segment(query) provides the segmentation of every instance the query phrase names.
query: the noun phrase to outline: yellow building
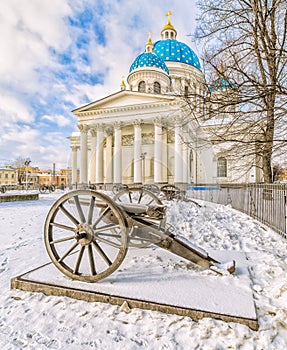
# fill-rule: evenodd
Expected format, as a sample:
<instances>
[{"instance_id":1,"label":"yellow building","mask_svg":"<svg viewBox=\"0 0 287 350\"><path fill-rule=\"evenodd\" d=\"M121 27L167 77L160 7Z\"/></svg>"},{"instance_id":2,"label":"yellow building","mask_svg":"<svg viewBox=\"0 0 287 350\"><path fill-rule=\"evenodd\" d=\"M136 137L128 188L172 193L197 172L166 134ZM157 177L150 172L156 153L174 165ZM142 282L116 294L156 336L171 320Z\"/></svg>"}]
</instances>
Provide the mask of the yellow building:
<instances>
[{"instance_id":1,"label":"yellow building","mask_svg":"<svg viewBox=\"0 0 287 350\"><path fill-rule=\"evenodd\" d=\"M0 168L0 185L15 185L18 183L17 176L17 170L10 168Z\"/></svg>"}]
</instances>

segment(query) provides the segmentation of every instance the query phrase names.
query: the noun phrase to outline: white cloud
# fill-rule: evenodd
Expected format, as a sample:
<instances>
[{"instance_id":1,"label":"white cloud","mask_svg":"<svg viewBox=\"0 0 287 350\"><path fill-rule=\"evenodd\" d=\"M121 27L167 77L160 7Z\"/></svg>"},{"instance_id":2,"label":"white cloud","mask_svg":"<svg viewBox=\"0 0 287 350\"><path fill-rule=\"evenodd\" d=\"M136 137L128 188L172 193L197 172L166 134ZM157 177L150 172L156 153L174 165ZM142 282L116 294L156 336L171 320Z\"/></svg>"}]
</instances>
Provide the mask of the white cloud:
<instances>
[{"instance_id":1,"label":"white cloud","mask_svg":"<svg viewBox=\"0 0 287 350\"><path fill-rule=\"evenodd\" d=\"M45 115L41 117L41 120L45 121L46 120L55 124L61 127L65 126L70 124L70 119L62 115Z\"/></svg>"},{"instance_id":2,"label":"white cloud","mask_svg":"<svg viewBox=\"0 0 287 350\"><path fill-rule=\"evenodd\" d=\"M64 50L69 44L71 40L68 35L66 23L63 17L71 13L67 0L54 0L50 1L40 0L10 0L1 2L0 13L0 30L1 34L0 39L1 52L0 59L0 82L14 86L20 86L23 91L37 91L39 88L39 77L37 76L36 69L43 66L53 64L49 51L49 47L59 50Z\"/></svg>"},{"instance_id":3,"label":"white cloud","mask_svg":"<svg viewBox=\"0 0 287 350\"><path fill-rule=\"evenodd\" d=\"M13 123L19 122L28 123L32 123L35 117L34 113L30 107L18 97L14 95L9 94L5 91L0 91L0 106L1 124L0 129Z\"/></svg>"}]
</instances>

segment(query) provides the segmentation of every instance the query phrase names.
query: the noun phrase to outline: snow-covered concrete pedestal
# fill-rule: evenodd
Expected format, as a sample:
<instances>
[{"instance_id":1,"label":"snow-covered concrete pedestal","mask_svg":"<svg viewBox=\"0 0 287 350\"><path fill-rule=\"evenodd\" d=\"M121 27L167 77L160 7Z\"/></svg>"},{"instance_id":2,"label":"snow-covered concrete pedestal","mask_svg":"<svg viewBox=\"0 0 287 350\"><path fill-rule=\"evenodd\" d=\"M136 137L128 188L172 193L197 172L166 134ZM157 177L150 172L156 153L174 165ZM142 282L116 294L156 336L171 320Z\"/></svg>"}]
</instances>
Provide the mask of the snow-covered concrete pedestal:
<instances>
[{"instance_id":1,"label":"snow-covered concrete pedestal","mask_svg":"<svg viewBox=\"0 0 287 350\"><path fill-rule=\"evenodd\" d=\"M71 280L65 276L51 263L46 264L12 279L11 288L34 292L41 292L48 295L66 296L92 302L103 302L120 305L126 302L130 309L137 308L156 310L162 312L188 316L194 320L198 320L204 317L211 317L230 322L236 322L248 325L251 329L258 330L257 316L251 286L251 282L245 253L233 251L217 251L209 252L211 256L223 262L236 260L236 271L235 275L220 276L208 270L202 271L187 261L159 248L147 248L145 249L130 249L124 261L117 271L102 281L95 283L86 283Z\"/></svg>"}]
</instances>

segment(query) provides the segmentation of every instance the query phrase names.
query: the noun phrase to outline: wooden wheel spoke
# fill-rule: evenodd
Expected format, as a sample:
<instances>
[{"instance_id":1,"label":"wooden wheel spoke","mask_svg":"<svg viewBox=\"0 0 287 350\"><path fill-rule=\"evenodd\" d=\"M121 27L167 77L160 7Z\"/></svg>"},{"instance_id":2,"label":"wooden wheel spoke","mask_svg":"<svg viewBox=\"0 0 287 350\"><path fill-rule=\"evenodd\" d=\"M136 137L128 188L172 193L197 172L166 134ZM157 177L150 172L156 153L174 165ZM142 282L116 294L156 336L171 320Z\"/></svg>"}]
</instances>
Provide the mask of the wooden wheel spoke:
<instances>
[{"instance_id":1,"label":"wooden wheel spoke","mask_svg":"<svg viewBox=\"0 0 287 350\"><path fill-rule=\"evenodd\" d=\"M77 247L79 243L77 242L73 244L64 254L59 260L58 258L58 262L62 262L69 254L71 254L72 251Z\"/></svg>"},{"instance_id":2,"label":"wooden wheel spoke","mask_svg":"<svg viewBox=\"0 0 287 350\"><path fill-rule=\"evenodd\" d=\"M100 236L98 236L97 235L96 240L111 246L116 248L119 249L121 248L121 244L118 244L114 242L104 238Z\"/></svg>"},{"instance_id":3,"label":"wooden wheel spoke","mask_svg":"<svg viewBox=\"0 0 287 350\"><path fill-rule=\"evenodd\" d=\"M152 198L151 201L146 204L148 206L152 203L154 202L154 198Z\"/></svg>"},{"instance_id":4,"label":"wooden wheel spoke","mask_svg":"<svg viewBox=\"0 0 287 350\"><path fill-rule=\"evenodd\" d=\"M69 226L54 222L51 222L50 225L53 226L66 230L74 232L75 230L75 228Z\"/></svg>"},{"instance_id":5,"label":"wooden wheel spoke","mask_svg":"<svg viewBox=\"0 0 287 350\"><path fill-rule=\"evenodd\" d=\"M106 254L96 241L93 241L93 243L94 247L99 254L107 264L109 266L113 265L112 264L111 260L110 260Z\"/></svg>"},{"instance_id":6,"label":"wooden wheel spoke","mask_svg":"<svg viewBox=\"0 0 287 350\"><path fill-rule=\"evenodd\" d=\"M92 247L92 246L90 243L88 247L88 252L90 267L91 273L92 275L96 275L97 274L96 269L94 258Z\"/></svg>"},{"instance_id":7,"label":"wooden wheel spoke","mask_svg":"<svg viewBox=\"0 0 287 350\"><path fill-rule=\"evenodd\" d=\"M70 236L62 238L55 240L50 241L50 244L56 244L61 242L65 242L66 241L75 239L75 238L74 234L73 236Z\"/></svg>"},{"instance_id":8,"label":"wooden wheel spoke","mask_svg":"<svg viewBox=\"0 0 287 350\"><path fill-rule=\"evenodd\" d=\"M100 216L99 214L99 216L92 226L93 229L97 226L100 221L104 218L104 216L108 214L108 213L111 209L108 205L101 214Z\"/></svg>"},{"instance_id":9,"label":"wooden wheel spoke","mask_svg":"<svg viewBox=\"0 0 287 350\"><path fill-rule=\"evenodd\" d=\"M111 223L112 224L108 224L100 227L96 229L94 229L94 233L97 234L98 234L105 231L110 230L114 230L121 227L117 224Z\"/></svg>"},{"instance_id":10,"label":"wooden wheel spoke","mask_svg":"<svg viewBox=\"0 0 287 350\"><path fill-rule=\"evenodd\" d=\"M77 195L74 197L76 206L80 219L82 223L85 223L86 221L81 205L78 195Z\"/></svg>"},{"instance_id":11,"label":"wooden wheel spoke","mask_svg":"<svg viewBox=\"0 0 287 350\"><path fill-rule=\"evenodd\" d=\"M88 224L91 224L92 222L92 221L94 210L95 201L95 197L92 196L91 199L89 208L88 217Z\"/></svg>"},{"instance_id":12,"label":"wooden wheel spoke","mask_svg":"<svg viewBox=\"0 0 287 350\"><path fill-rule=\"evenodd\" d=\"M143 196L143 191L140 191L140 195L138 199L138 203L140 203Z\"/></svg>"},{"instance_id":13,"label":"wooden wheel spoke","mask_svg":"<svg viewBox=\"0 0 287 350\"><path fill-rule=\"evenodd\" d=\"M64 214L76 225L80 224L79 223L79 221L62 205L64 204L60 204L59 207Z\"/></svg>"},{"instance_id":14,"label":"wooden wheel spoke","mask_svg":"<svg viewBox=\"0 0 287 350\"><path fill-rule=\"evenodd\" d=\"M80 273L79 272L79 270L82 259L85 249L85 246L82 246L79 252L76 263L73 273L76 274Z\"/></svg>"},{"instance_id":15,"label":"wooden wheel spoke","mask_svg":"<svg viewBox=\"0 0 287 350\"><path fill-rule=\"evenodd\" d=\"M100 237L101 238L117 238L115 239L119 240L121 239L121 235L116 233L117 234L107 233L101 233L100 231L99 236L98 234L96 238Z\"/></svg>"}]
</instances>

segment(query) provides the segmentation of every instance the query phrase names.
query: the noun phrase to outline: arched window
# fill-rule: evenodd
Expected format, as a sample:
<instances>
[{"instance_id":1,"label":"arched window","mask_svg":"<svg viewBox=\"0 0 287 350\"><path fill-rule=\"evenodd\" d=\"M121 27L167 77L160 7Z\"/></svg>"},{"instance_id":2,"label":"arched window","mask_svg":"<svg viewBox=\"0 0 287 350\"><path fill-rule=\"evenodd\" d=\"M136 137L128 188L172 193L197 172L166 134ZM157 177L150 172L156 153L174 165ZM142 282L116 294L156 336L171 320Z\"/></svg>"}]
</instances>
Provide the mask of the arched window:
<instances>
[{"instance_id":1,"label":"arched window","mask_svg":"<svg viewBox=\"0 0 287 350\"><path fill-rule=\"evenodd\" d=\"M172 31L171 33L171 39L175 38L174 37L174 33Z\"/></svg>"},{"instance_id":2,"label":"arched window","mask_svg":"<svg viewBox=\"0 0 287 350\"><path fill-rule=\"evenodd\" d=\"M168 32L166 32L165 35L166 39L168 39Z\"/></svg>"},{"instance_id":3,"label":"arched window","mask_svg":"<svg viewBox=\"0 0 287 350\"><path fill-rule=\"evenodd\" d=\"M154 93L156 94L160 94L161 92L161 88L160 83L156 82L154 82Z\"/></svg>"},{"instance_id":4,"label":"arched window","mask_svg":"<svg viewBox=\"0 0 287 350\"><path fill-rule=\"evenodd\" d=\"M219 157L217 160L217 177L227 177L227 161L225 157Z\"/></svg>"},{"instance_id":5,"label":"arched window","mask_svg":"<svg viewBox=\"0 0 287 350\"><path fill-rule=\"evenodd\" d=\"M138 91L141 92L145 92L146 90L146 85L144 81L141 81L138 86Z\"/></svg>"}]
</instances>

